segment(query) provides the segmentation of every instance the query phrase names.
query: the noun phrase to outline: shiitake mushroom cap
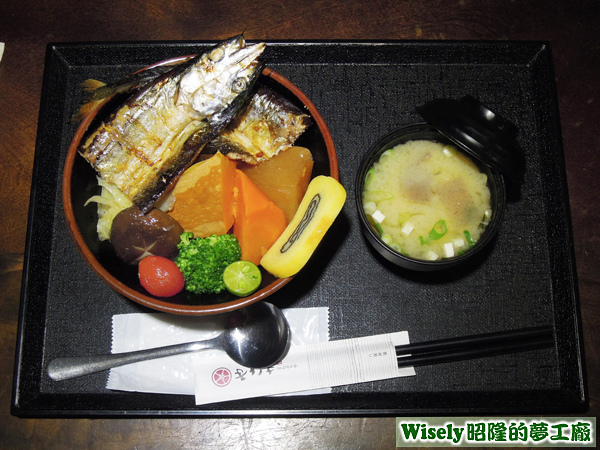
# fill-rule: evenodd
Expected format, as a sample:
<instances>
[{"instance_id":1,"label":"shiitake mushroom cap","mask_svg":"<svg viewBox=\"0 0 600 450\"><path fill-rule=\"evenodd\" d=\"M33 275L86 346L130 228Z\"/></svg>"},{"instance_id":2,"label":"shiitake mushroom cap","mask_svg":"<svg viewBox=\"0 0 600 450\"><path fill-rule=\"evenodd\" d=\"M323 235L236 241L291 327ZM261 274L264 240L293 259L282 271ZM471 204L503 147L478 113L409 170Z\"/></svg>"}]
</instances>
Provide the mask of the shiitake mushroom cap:
<instances>
[{"instance_id":1,"label":"shiitake mushroom cap","mask_svg":"<svg viewBox=\"0 0 600 450\"><path fill-rule=\"evenodd\" d=\"M155 208L144 214L136 205L123 210L116 215L113 221L110 236L110 240L118 257L128 264L137 264L143 257L152 255L161 256L171 259L175 258L179 252L177 248L183 229L179 223L168 214L159 209Z\"/></svg>"}]
</instances>

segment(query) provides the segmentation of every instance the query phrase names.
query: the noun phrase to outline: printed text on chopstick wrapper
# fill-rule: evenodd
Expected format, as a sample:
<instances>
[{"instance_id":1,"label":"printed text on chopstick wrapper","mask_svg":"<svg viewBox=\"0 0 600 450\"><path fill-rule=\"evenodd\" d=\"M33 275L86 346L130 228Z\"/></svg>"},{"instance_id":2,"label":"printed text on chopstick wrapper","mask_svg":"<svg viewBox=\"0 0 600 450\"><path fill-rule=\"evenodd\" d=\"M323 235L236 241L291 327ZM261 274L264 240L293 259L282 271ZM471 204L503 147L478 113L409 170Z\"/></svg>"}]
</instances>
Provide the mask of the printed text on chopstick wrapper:
<instances>
[{"instance_id":1,"label":"printed text on chopstick wrapper","mask_svg":"<svg viewBox=\"0 0 600 450\"><path fill-rule=\"evenodd\" d=\"M398 369L394 346L408 343L408 332L401 332L389 334L337 341L305 346L292 346L288 354L281 363L267 369L251 369L239 366L221 355L198 359L195 363L194 369L196 381L196 405L238 399L280 394L405 376L414 375L414 369L408 368Z\"/></svg>"}]
</instances>

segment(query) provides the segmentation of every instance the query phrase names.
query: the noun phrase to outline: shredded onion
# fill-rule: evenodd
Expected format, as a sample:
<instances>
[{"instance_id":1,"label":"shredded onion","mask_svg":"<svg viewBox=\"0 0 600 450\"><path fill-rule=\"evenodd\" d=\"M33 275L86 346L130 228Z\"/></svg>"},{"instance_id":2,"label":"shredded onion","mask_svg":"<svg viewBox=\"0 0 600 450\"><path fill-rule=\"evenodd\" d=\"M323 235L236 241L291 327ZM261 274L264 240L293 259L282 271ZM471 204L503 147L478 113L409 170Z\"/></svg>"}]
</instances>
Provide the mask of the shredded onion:
<instances>
[{"instance_id":1,"label":"shredded onion","mask_svg":"<svg viewBox=\"0 0 600 450\"><path fill-rule=\"evenodd\" d=\"M99 219L97 225L97 231L99 239L103 241L109 239L113 220L119 212L133 205L130 199L116 187L109 184L100 177L97 177L98 183L101 187L101 191L100 195L95 195L86 200L85 207L91 202L97 203L98 207L98 215Z\"/></svg>"}]
</instances>

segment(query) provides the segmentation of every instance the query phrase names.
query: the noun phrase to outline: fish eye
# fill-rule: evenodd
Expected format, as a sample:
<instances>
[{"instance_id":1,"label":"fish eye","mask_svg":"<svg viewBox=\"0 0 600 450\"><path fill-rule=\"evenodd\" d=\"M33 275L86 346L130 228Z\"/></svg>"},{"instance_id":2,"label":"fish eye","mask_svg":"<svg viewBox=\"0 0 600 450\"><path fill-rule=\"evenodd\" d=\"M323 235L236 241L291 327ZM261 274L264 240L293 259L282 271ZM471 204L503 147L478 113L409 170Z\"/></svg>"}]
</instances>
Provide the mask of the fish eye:
<instances>
[{"instance_id":1,"label":"fish eye","mask_svg":"<svg viewBox=\"0 0 600 450\"><path fill-rule=\"evenodd\" d=\"M247 86L247 82L245 78L240 77L236 79L235 79L232 86L232 90L237 93L241 93L245 90Z\"/></svg>"},{"instance_id":2,"label":"fish eye","mask_svg":"<svg viewBox=\"0 0 600 450\"><path fill-rule=\"evenodd\" d=\"M209 57L213 62L217 62L221 60L225 54L224 49L219 47L219 48L214 49L210 54Z\"/></svg>"}]
</instances>

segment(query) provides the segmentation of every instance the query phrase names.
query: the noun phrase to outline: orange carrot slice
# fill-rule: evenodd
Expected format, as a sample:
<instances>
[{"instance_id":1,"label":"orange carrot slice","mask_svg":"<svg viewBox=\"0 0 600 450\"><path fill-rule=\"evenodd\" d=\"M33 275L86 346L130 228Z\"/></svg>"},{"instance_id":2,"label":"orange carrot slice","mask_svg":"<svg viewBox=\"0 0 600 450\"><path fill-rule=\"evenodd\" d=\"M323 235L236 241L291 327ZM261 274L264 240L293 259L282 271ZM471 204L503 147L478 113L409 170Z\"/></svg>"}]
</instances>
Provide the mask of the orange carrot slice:
<instances>
[{"instance_id":1,"label":"orange carrot slice","mask_svg":"<svg viewBox=\"0 0 600 450\"><path fill-rule=\"evenodd\" d=\"M284 211L288 224L292 220L302 200L310 181L313 165L312 154L308 149L296 146L281 152L272 158L253 166L243 163L238 164L238 169L242 170L254 183L261 191Z\"/></svg>"},{"instance_id":2,"label":"orange carrot slice","mask_svg":"<svg viewBox=\"0 0 600 450\"><path fill-rule=\"evenodd\" d=\"M241 171L236 169L236 175L234 193L234 207L235 217L232 231L239 241L242 252L242 260L250 261L258 265L262 257L279 237L285 229L287 224L284 212L272 201Z\"/></svg>"}]
</instances>

